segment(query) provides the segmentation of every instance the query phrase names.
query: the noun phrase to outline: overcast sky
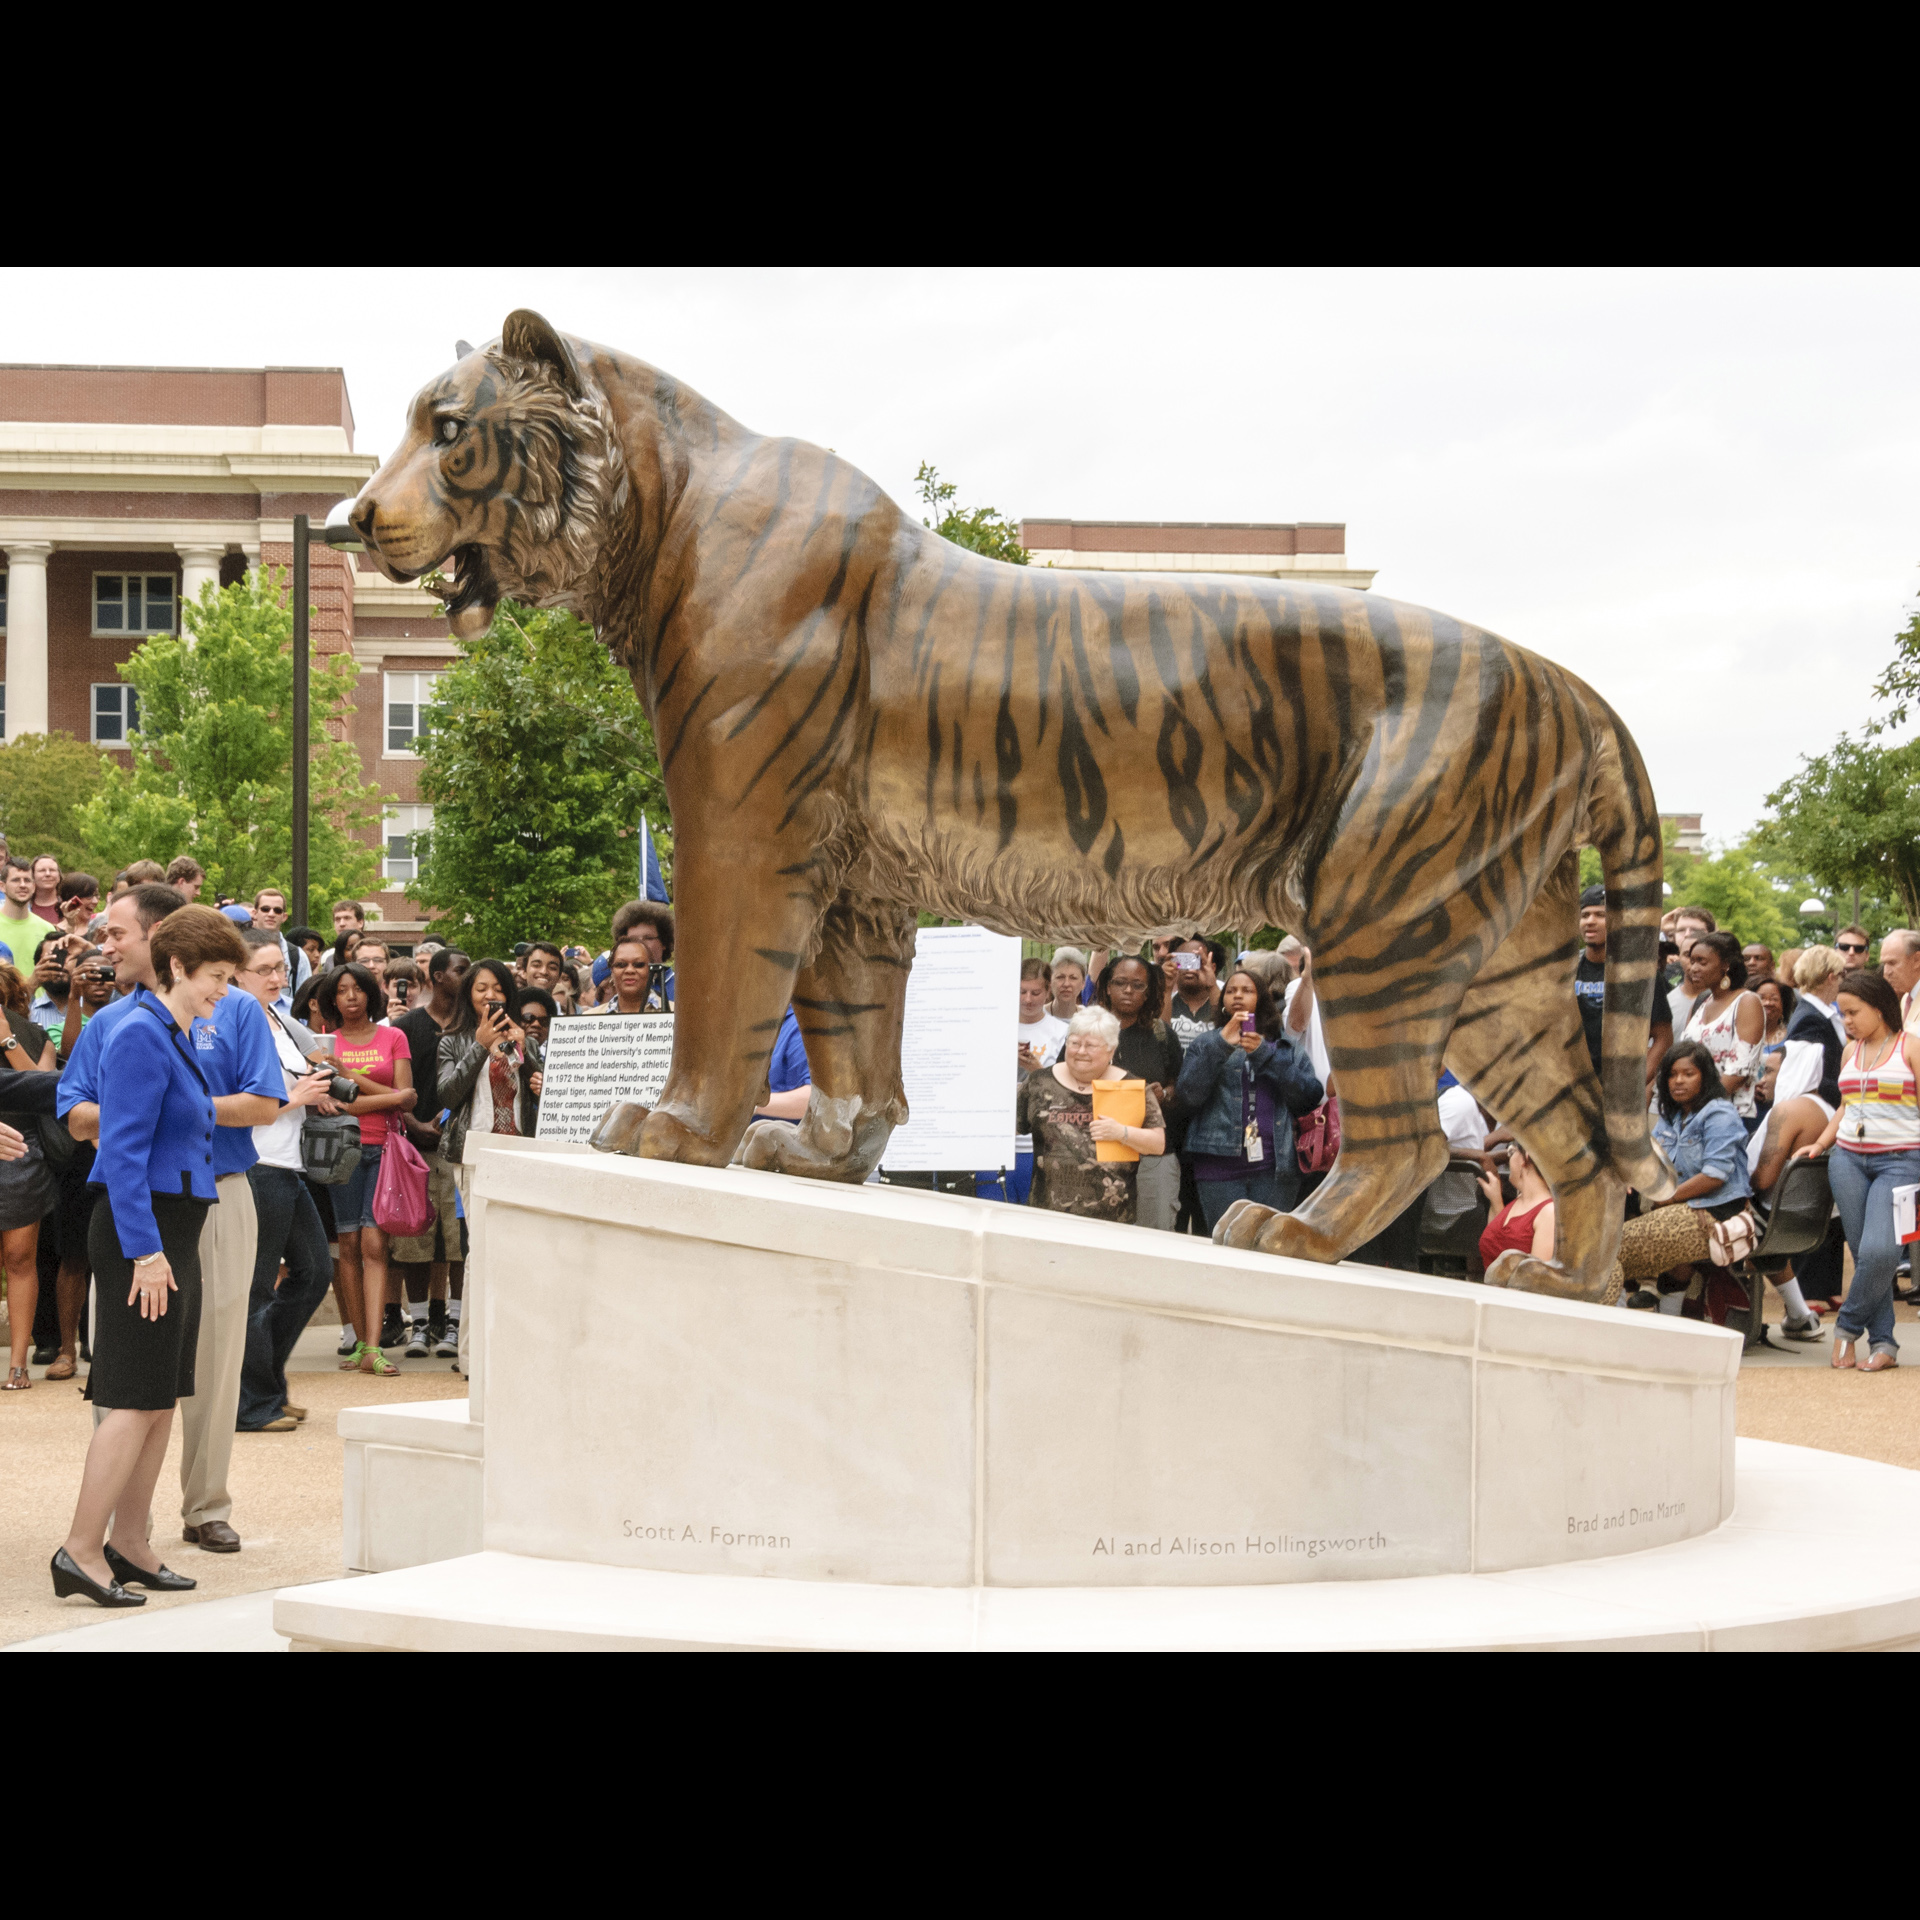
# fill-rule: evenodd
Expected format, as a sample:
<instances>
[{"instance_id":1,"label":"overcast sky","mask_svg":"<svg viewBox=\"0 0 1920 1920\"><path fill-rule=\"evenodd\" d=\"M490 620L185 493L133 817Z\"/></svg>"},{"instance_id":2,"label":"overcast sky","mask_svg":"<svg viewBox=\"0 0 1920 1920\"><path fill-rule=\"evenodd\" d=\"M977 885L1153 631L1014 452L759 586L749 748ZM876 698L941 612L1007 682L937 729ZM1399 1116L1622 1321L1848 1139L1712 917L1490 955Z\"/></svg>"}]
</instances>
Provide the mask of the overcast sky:
<instances>
[{"instance_id":1,"label":"overcast sky","mask_svg":"<svg viewBox=\"0 0 1920 1920\"><path fill-rule=\"evenodd\" d=\"M1 272L5 360L210 365L323 364L345 367L363 452L390 449L410 393L451 360L455 338L490 339L514 305L660 365L754 428L829 443L906 503L921 459L1011 516L1347 523L1350 564L1379 568L1374 590L1472 620L1572 667L1616 704L1647 754L1663 810L1700 810L1710 837L1734 838L1760 814L1765 792L1868 712L1868 692L1913 601L1920 551L1920 274L764 272L419 269L407 271Z\"/></svg>"}]
</instances>

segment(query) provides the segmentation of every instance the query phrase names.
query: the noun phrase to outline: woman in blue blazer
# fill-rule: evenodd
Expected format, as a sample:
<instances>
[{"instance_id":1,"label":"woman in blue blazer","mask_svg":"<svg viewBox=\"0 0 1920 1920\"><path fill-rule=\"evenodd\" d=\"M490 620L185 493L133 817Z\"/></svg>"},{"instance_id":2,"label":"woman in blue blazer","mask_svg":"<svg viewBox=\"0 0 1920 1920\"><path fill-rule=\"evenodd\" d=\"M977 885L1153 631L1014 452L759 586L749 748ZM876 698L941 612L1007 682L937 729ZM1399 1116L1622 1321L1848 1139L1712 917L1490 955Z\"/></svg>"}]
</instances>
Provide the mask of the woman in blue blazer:
<instances>
[{"instance_id":1,"label":"woman in blue blazer","mask_svg":"<svg viewBox=\"0 0 1920 1920\"><path fill-rule=\"evenodd\" d=\"M98 1415L71 1531L51 1563L56 1596L81 1594L108 1608L145 1604L131 1585L173 1592L197 1584L164 1568L148 1539L152 1494L166 1453L175 1400L192 1394L201 1300L198 1248L207 1207L217 1199L213 1165L214 1103L188 1038L193 1019L210 1017L248 953L232 923L212 908L189 904L158 922L149 948L159 993L140 987L106 1043L100 1066L100 1139L90 1184L98 1191L88 1239L97 1297L92 1369L87 1390Z\"/></svg>"}]
</instances>

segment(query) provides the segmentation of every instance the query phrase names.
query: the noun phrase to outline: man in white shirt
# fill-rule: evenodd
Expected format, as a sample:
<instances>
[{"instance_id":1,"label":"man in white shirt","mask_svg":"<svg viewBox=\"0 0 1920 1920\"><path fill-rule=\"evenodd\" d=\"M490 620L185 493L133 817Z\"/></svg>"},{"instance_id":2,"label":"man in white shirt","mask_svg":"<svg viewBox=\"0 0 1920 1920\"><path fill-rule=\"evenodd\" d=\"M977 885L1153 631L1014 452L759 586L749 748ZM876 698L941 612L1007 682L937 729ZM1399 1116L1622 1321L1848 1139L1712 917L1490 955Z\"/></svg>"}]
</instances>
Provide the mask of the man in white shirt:
<instances>
[{"instance_id":1,"label":"man in white shirt","mask_svg":"<svg viewBox=\"0 0 1920 1920\"><path fill-rule=\"evenodd\" d=\"M1903 1025L1908 1033L1920 1034L1920 1005L1916 1005L1914 988L1920 983L1920 935L1908 929L1894 929L1883 936L1880 950L1882 975L1900 996Z\"/></svg>"},{"instance_id":2,"label":"man in white shirt","mask_svg":"<svg viewBox=\"0 0 1920 1920\"><path fill-rule=\"evenodd\" d=\"M237 1431L293 1432L307 1413L289 1402L285 1362L332 1281L332 1267L325 1230L303 1181L301 1139L309 1108L322 1104L332 1072L309 1070L309 1061L320 1054L321 1043L310 1031L277 1011L287 980L280 936L268 929L248 928L240 936L249 948L249 963L235 978L234 986L252 995L265 1010L289 1096L277 1119L253 1129L257 1161L245 1171L259 1223L236 1423ZM283 1258L288 1269L286 1279L275 1286Z\"/></svg>"}]
</instances>

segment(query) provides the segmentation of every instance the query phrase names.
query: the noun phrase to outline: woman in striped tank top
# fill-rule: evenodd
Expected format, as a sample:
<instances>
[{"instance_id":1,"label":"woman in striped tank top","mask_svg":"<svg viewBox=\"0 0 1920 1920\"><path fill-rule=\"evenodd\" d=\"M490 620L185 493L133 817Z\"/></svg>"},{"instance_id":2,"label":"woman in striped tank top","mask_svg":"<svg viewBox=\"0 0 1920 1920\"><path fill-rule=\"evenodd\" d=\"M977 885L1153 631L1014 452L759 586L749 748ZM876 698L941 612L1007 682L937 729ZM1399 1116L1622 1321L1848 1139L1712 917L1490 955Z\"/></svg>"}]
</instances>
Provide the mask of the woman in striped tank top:
<instances>
[{"instance_id":1,"label":"woman in striped tank top","mask_svg":"<svg viewBox=\"0 0 1920 1920\"><path fill-rule=\"evenodd\" d=\"M1861 969L1843 975L1836 998L1849 1036L1839 1075L1840 1104L1822 1136L1795 1156L1808 1157L1834 1149L1828 1161L1829 1180L1856 1265L1853 1280L1836 1321L1832 1366L1878 1372L1898 1365L1898 1344L1894 1336L1893 1279L1901 1252L1892 1214L1895 1187L1920 1184L1920 1039L1903 1031L1898 997L1880 973ZM1865 1338L1870 1357L1856 1361L1855 1345Z\"/></svg>"}]
</instances>

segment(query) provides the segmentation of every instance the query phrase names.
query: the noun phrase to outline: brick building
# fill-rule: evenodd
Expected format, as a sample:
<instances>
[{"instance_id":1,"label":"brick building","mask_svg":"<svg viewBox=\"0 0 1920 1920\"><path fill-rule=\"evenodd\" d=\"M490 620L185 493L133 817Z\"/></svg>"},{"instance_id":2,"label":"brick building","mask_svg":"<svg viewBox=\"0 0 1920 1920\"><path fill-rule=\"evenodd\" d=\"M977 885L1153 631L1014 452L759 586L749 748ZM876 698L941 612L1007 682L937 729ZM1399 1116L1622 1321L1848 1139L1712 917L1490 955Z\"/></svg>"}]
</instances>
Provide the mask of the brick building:
<instances>
[{"instance_id":1,"label":"brick building","mask_svg":"<svg viewBox=\"0 0 1920 1920\"><path fill-rule=\"evenodd\" d=\"M1363 590L1370 587L1377 570L1348 567L1344 523L1216 523L1081 521L1034 517L1021 521L1020 543L1030 551L1032 563L1084 570L1250 574Z\"/></svg>"},{"instance_id":2,"label":"brick building","mask_svg":"<svg viewBox=\"0 0 1920 1920\"><path fill-rule=\"evenodd\" d=\"M209 579L228 585L257 563L291 568L293 515L318 519L376 470L379 456L355 452L353 415L342 371L328 368L229 369L0 365L0 674L0 730L7 738L59 729L118 752L138 714L119 669L145 635L177 630L179 605ZM363 559L315 546L311 558L316 650L352 653L359 667L357 706L349 725L366 775L387 794L382 875L365 902L403 943L424 924L402 889L413 873L408 836L428 821L418 799L414 742L432 678L455 653L436 599L418 588L385 582Z\"/></svg>"}]
</instances>

